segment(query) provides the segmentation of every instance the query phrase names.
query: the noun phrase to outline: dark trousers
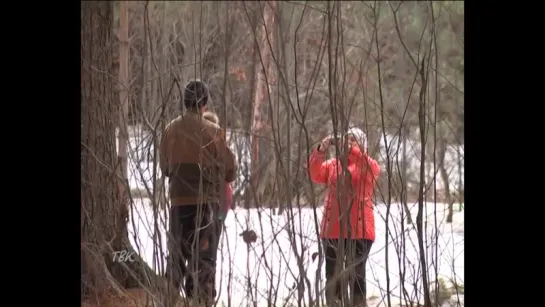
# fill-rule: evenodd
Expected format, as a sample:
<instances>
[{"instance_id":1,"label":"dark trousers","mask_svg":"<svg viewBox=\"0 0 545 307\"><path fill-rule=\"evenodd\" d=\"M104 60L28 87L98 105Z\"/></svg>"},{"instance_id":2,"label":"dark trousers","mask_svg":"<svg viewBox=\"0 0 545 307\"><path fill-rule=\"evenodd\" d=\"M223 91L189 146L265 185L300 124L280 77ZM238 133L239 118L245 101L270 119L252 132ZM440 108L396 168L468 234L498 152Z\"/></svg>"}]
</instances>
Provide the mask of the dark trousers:
<instances>
[{"instance_id":1,"label":"dark trousers","mask_svg":"<svg viewBox=\"0 0 545 307\"><path fill-rule=\"evenodd\" d=\"M216 228L218 241L218 246L219 248L219 244L222 232L224 227L225 221L223 220L217 220Z\"/></svg>"},{"instance_id":2,"label":"dark trousers","mask_svg":"<svg viewBox=\"0 0 545 307\"><path fill-rule=\"evenodd\" d=\"M192 298L196 296L208 303L213 302L216 295L215 283L216 265L216 256L219 239L217 228L216 215L218 208L218 204L205 204L201 205L185 205L172 207L170 211L170 218L168 238L169 246L169 251L166 276L173 285L179 290L182 285L186 296Z\"/></svg>"},{"instance_id":3,"label":"dark trousers","mask_svg":"<svg viewBox=\"0 0 545 307\"><path fill-rule=\"evenodd\" d=\"M368 240L342 239L322 239L325 256L326 286L326 300L331 303L341 299L343 289L347 289L347 283L350 288L350 292L352 297L352 304L355 306L365 306L366 290L366 278L365 276L366 264L373 241Z\"/></svg>"}]
</instances>

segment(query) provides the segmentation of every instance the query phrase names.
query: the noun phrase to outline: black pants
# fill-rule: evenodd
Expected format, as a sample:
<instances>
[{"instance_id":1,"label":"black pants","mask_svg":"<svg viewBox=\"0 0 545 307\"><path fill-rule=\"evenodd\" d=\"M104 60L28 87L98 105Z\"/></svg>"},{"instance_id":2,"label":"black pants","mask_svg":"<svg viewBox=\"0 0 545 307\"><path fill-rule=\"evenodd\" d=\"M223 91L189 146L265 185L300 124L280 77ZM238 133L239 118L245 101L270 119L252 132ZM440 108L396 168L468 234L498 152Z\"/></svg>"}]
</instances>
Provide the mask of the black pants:
<instances>
[{"instance_id":1,"label":"black pants","mask_svg":"<svg viewBox=\"0 0 545 307\"><path fill-rule=\"evenodd\" d=\"M167 263L167 277L178 290L183 285L185 296L191 298L196 296L207 302L213 301L216 294L215 284L216 262L216 256L219 239L217 228L216 215L218 208L218 204L206 204L202 205L185 205L172 207L170 211L170 218L168 238L169 246L169 255Z\"/></svg>"},{"instance_id":2,"label":"black pants","mask_svg":"<svg viewBox=\"0 0 545 307\"><path fill-rule=\"evenodd\" d=\"M366 296L366 278L365 276L366 264L373 241L368 240L340 239L328 239L322 241L325 255L326 287L326 300L330 302L341 299L341 291L347 288L346 280L347 281L353 301L352 302L353 306L364 305ZM339 274L346 270L345 274Z\"/></svg>"},{"instance_id":3,"label":"black pants","mask_svg":"<svg viewBox=\"0 0 545 307\"><path fill-rule=\"evenodd\" d=\"M219 248L219 244L222 232L224 227L225 221L223 220L217 220L216 228L218 241L218 246Z\"/></svg>"}]
</instances>

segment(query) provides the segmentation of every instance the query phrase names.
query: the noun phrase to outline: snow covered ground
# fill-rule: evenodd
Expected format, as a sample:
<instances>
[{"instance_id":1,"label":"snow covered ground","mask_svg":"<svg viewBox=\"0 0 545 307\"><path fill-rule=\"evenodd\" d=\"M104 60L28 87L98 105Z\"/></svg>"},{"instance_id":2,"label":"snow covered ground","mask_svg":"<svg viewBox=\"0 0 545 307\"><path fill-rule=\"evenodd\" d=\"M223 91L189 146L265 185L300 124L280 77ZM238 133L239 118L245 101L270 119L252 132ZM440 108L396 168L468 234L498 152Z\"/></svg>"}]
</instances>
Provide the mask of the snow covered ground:
<instances>
[{"instance_id":1,"label":"snow covered ground","mask_svg":"<svg viewBox=\"0 0 545 307\"><path fill-rule=\"evenodd\" d=\"M254 306L251 301L257 301L257 306L267 306L270 292L278 294L275 305L282 306L286 302L297 305L297 292L294 286L301 276L306 276L312 288L304 290L314 292L318 259L312 262L311 255L319 250L316 224L320 224L321 208L316 209L318 222L314 222L314 209L293 210L293 219L287 218L292 214L272 215L269 209L238 210L229 213L225 224L226 230L222 236L220 251L218 255L217 282L221 304L227 306L229 298L232 306ZM385 306L383 299L387 292L387 278L393 303L400 304L401 282L400 274L404 274L403 283L411 301L422 300L421 271L416 228L402 222L401 206L392 203L386 225L386 205L375 206L376 226L376 237L367 266L367 294L370 306ZM459 284L464 283L464 212L455 212L453 223L446 224L446 205L427 203L424 210L426 234L425 253L429 280L434 281L436 274L447 281L452 280ZM135 199L129 222L132 243L149 265L160 273L165 265L167 212L160 212L158 219L158 233L154 232L155 225L152 209L147 199ZM129 185L133 188L143 188L151 183L152 169L146 158L152 148L149 137L139 137L137 129L132 129L130 143ZM258 241L248 248L239 235L244 229L253 229L258 235ZM248 160L248 150L236 141L231 143L235 152L242 152L240 160ZM410 206L413 221L416 216L417 204ZM324 285L324 267L320 274L320 290ZM303 257L300 271L295 251ZM160 254L159 259L154 259L154 254ZM249 290L248 281L252 284Z\"/></svg>"},{"instance_id":2,"label":"snow covered ground","mask_svg":"<svg viewBox=\"0 0 545 307\"><path fill-rule=\"evenodd\" d=\"M226 304L230 296L232 306L247 306L251 297L247 288L247 280L250 279L254 293L254 299L258 302L267 301L267 293L271 288L278 290L278 306L285 301L296 301L297 295L292 289L300 275L306 275L313 288L319 261L311 261L311 254L318 251L318 237L314 225L313 209L294 210L291 222L287 217L287 213L281 216L271 214L269 209L240 210L230 212L226 221L226 232L222 236L221 250L218 262L217 286L220 288L220 301ZM393 297L400 297L400 266L405 267L405 286L410 296L414 291L422 291L411 286L415 280L421 285L417 233L413 227L407 227L402 233L401 226L400 205L392 205L389 219L388 255L386 255L386 207L383 205L375 207L377 240L374 242L367 267L367 276L368 298L376 297L376 306L383 306L380 300L386 294L386 281L388 276L390 278L390 290ZM446 206L438 204L426 203L426 243L425 243L429 279L434 280L435 270L446 280L456 280L458 284L464 284L464 212L455 212L453 224L446 224ZM154 240L154 229L153 215L151 207L146 199L137 202L129 224L131 234L137 234L133 244L148 263L159 272L164 264L164 255L166 255L166 240L165 225L167 216L162 212L159 225L159 238ZM239 234L247 228L255 230L259 237L257 242L248 249ZM289 231L294 234L298 254L303 250L302 271L299 270ZM163 252L163 265L154 265L154 247ZM318 211L318 224L321 217L321 208ZM324 272L321 272L322 286L323 287ZM417 208L411 209L414 218ZM389 267L387 271L386 264L388 260ZM405 248L400 247L404 242Z\"/></svg>"}]
</instances>

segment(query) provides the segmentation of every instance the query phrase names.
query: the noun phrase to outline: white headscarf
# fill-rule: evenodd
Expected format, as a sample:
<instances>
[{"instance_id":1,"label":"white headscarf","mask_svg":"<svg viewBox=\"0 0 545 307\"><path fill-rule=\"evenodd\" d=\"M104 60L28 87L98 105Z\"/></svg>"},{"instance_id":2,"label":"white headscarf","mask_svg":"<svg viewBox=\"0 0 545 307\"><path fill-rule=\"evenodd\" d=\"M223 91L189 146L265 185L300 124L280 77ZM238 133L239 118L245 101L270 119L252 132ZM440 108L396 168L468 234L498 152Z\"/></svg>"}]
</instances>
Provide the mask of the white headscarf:
<instances>
[{"instance_id":1,"label":"white headscarf","mask_svg":"<svg viewBox=\"0 0 545 307\"><path fill-rule=\"evenodd\" d=\"M353 135L359 144L363 147L366 152L368 151L368 144L366 134L359 128L354 127L349 129L347 134L352 135Z\"/></svg>"}]
</instances>

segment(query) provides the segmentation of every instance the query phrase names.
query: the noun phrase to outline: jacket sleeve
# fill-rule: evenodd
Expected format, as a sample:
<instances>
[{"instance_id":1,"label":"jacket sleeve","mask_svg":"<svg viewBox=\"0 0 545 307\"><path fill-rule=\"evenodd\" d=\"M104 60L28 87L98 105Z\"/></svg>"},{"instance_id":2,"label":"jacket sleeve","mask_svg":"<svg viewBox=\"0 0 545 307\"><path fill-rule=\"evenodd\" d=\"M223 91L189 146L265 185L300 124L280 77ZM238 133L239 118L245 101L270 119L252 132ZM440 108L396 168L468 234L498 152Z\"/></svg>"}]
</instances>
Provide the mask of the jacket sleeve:
<instances>
[{"instance_id":1,"label":"jacket sleeve","mask_svg":"<svg viewBox=\"0 0 545 307\"><path fill-rule=\"evenodd\" d=\"M330 163L331 165L331 160L325 161L325 153L319 151L316 148L312 153L309 159L309 168L311 180L317 183L322 184L326 184L328 175L328 170Z\"/></svg>"},{"instance_id":2,"label":"jacket sleeve","mask_svg":"<svg viewBox=\"0 0 545 307\"><path fill-rule=\"evenodd\" d=\"M370 157L364 152L361 150L360 146L352 146L351 151L350 149L350 154L353 155L362 161L362 168L370 170L372 176L374 180L378 180L377 179L380 173L380 166L377 161Z\"/></svg>"}]
</instances>

